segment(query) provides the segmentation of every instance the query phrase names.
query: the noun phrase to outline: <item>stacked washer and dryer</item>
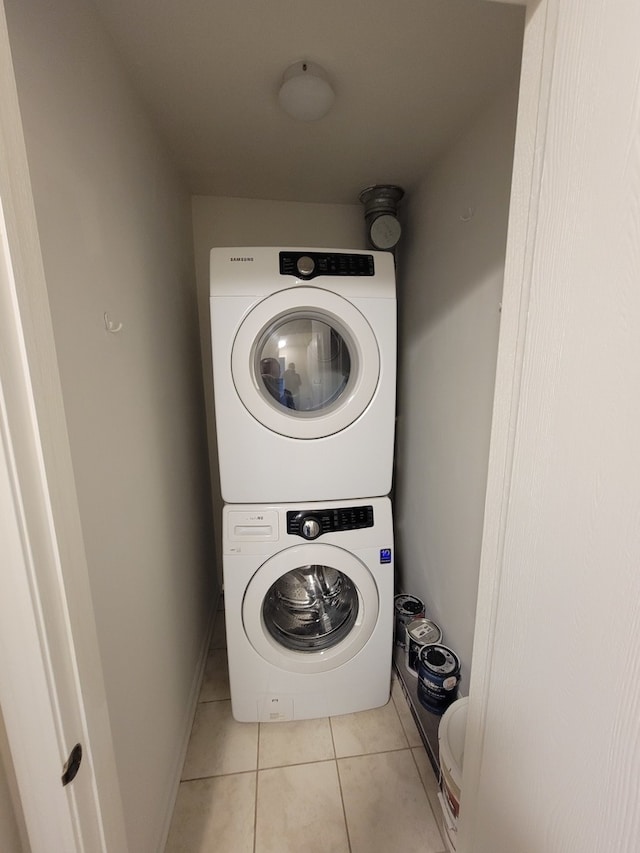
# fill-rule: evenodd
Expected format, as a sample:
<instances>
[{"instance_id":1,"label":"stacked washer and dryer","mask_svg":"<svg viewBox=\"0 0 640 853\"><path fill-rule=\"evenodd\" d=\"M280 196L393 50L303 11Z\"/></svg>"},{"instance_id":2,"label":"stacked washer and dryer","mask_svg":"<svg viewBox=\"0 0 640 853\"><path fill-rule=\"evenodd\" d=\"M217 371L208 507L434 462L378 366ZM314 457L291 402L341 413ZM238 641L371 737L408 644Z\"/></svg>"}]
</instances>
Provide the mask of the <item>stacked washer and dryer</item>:
<instances>
[{"instance_id":1,"label":"stacked washer and dryer","mask_svg":"<svg viewBox=\"0 0 640 853\"><path fill-rule=\"evenodd\" d=\"M293 720L344 714L384 705L389 699L393 624L393 532L390 499L394 440L396 373L396 299L393 255L385 252L259 248L211 250L210 263L210 300L216 427L223 510L223 577L232 713L238 721Z\"/></svg>"}]
</instances>

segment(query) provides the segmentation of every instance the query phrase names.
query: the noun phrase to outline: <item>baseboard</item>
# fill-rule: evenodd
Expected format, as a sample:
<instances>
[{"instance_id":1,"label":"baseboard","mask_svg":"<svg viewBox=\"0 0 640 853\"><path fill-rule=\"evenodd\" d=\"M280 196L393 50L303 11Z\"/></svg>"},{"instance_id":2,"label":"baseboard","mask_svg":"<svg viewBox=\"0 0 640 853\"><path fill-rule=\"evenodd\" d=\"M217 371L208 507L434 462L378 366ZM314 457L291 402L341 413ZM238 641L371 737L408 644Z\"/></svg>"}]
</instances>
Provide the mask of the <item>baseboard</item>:
<instances>
[{"instance_id":1,"label":"baseboard","mask_svg":"<svg viewBox=\"0 0 640 853\"><path fill-rule=\"evenodd\" d=\"M181 775L189 742L208 655L211 638L218 611L219 595L214 600L199 657L198 665L195 671L184 718L183 733L180 745L176 755L176 759L166 800L165 817L159 837L159 842L156 847L157 853L161 853L165 850L181 779Z\"/></svg>"}]
</instances>

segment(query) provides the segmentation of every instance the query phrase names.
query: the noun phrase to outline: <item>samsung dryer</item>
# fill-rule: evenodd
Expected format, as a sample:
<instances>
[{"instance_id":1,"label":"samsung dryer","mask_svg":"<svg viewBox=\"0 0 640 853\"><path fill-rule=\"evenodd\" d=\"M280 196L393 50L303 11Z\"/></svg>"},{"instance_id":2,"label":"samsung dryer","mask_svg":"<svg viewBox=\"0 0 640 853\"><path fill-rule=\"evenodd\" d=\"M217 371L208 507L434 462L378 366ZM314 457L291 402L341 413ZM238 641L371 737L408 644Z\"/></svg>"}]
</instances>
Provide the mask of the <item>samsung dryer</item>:
<instances>
[{"instance_id":1,"label":"samsung dryer","mask_svg":"<svg viewBox=\"0 0 640 853\"><path fill-rule=\"evenodd\" d=\"M213 249L210 256L210 302L216 426L222 496L225 502L273 502L341 499L387 495L391 488L395 416L396 366L396 295L393 257L386 252L261 248Z\"/></svg>"},{"instance_id":2,"label":"samsung dryer","mask_svg":"<svg viewBox=\"0 0 640 853\"><path fill-rule=\"evenodd\" d=\"M232 713L237 721L271 721L305 719L351 713L384 705L389 699L393 637L393 536L390 499L377 498L366 501L343 501L301 504L238 505L226 506L223 511L223 553L224 597Z\"/></svg>"}]
</instances>

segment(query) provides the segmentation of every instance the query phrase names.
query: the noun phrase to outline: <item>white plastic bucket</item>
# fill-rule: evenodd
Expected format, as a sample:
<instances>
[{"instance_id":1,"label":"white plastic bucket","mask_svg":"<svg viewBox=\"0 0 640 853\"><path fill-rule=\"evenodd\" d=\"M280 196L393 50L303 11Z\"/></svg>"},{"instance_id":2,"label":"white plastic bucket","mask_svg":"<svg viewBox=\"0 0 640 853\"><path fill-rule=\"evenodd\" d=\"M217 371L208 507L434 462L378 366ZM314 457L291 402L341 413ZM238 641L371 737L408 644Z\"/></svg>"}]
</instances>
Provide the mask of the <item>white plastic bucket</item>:
<instances>
[{"instance_id":1,"label":"white plastic bucket","mask_svg":"<svg viewBox=\"0 0 640 853\"><path fill-rule=\"evenodd\" d=\"M442 791L438 791L438 798L442 812L443 840L444 838L447 853L456 853L457 841L457 819L452 816L447 800L443 795Z\"/></svg>"},{"instance_id":2,"label":"white plastic bucket","mask_svg":"<svg viewBox=\"0 0 640 853\"><path fill-rule=\"evenodd\" d=\"M452 703L443 715L438 728L439 760L441 772L441 778L443 818L447 827L447 833L451 842L455 848L455 840L461 792L465 740L466 734L468 697L463 697ZM450 824L453 817L453 828Z\"/></svg>"}]
</instances>

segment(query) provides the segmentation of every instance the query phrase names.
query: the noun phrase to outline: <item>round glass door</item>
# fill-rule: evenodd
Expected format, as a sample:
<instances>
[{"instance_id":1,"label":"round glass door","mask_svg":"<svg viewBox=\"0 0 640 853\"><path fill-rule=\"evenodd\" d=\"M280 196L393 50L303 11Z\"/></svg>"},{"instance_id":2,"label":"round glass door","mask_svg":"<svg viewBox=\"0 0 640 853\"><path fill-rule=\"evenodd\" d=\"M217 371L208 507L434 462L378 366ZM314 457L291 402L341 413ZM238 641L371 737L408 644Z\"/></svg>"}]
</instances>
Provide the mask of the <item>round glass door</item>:
<instances>
[{"instance_id":1,"label":"round glass door","mask_svg":"<svg viewBox=\"0 0 640 853\"><path fill-rule=\"evenodd\" d=\"M354 626L358 613L358 596L354 585L347 575L332 567L324 565L307 565L295 569L280 577L269 589L262 610L262 621L272 637L286 648L307 652L331 648L345 638Z\"/></svg>"},{"instance_id":2,"label":"round glass door","mask_svg":"<svg viewBox=\"0 0 640 853\"><path fill-rule=\"evenodd\" d=\"M349 660L363 648L374 630L378 617L379 601L376 583L370 571L356 556L336 546L313 543L288 548L268 559L252 577L245 592L242 608L244 630L251 644L262 657L282 669L293 672L310 673L327 671Z\"/></svg>"},{"instance_id":3,"label":"round glass door","mask_svg":"<svg viewBox=\"0 0 640 853\"><path fill-rule=\"evenodd\" d=\"M369 405L379 382L380 362L377 344L371 327L354 305L336 294L310 287L297 287L273 294L254 307L242 322L233 344L231 364L235 388L245 407L263 425L279 434L295 438L312 439L334 434L352 424Z\"/></svg>"},{"instance_id":4,"label":"round glass door","mask_svg":"<svg viewBox=\"0 0 640 853\"><path fill-rule=\"evenodd\" d=\"M286 413L295 417L311 417L336 407L353 383L351 350L355 349L349 342L347 333L328 321L326 317L308 314L289 316L278 320L266 329L256 346L254 371L259 378L258 386L266 400L272 405L290 410ZM290 359L296 357L297 361L288 360L280 353L288 351ZM354 368L357 364L357 355L353 352Z\"/></svg>"}]
</instances>

